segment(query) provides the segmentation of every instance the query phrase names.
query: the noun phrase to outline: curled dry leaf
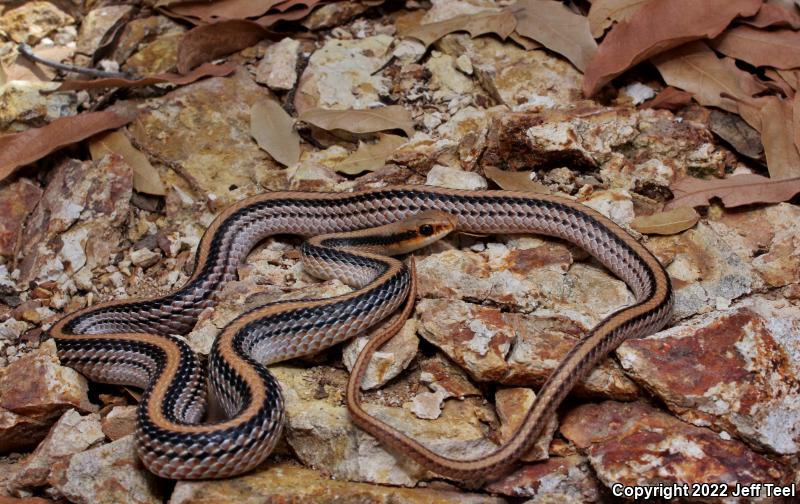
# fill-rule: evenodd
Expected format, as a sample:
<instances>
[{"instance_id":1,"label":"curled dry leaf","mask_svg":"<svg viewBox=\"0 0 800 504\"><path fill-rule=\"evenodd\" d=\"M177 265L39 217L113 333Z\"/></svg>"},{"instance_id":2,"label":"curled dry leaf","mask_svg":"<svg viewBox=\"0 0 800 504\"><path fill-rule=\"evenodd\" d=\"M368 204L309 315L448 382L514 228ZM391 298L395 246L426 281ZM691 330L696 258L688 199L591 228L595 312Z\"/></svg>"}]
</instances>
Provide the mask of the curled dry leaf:
<instances>
[{"instance_id":1,"label":"curled dry leaf","mask_svg":"<svg viewBox=\"0 0 800 504\"><path fill-rule=\"evenodd\" d=\"M515 191L524 191L545 194L550 193L549 189L541 183L536 182L531 179L532 172L524 171L508 171L502 170L493 166L486 166L484 169L484 175L488 178L496 183L501 189Z\"/></svg>"},{"instance_id":2,"label":"curled dry leaf","mask_svg":"<svg viewBox=\"0 0 800 504\"><path fill-rule=\"evenodd\" d=\"M763 97L764 102L760 112L762 125L761 136L769 172L771 179L776 180L800 177L800 154L794 142L795 136L793 121L793 100L782 100L775 96Z\"/></svg>"},{"instance_id":3,"label":"curled dry leaf","mask_svg":"<svg viewBox=\"0 0 800 504\"><path fill-rule=\"evenodd\" d=\"M631 228L643 234L649 234L670 235L679 233L693 227L699 220L700 217L693 207L681 207L647 216L635 217L630 224Z\"/></svg>"},{"instance_id":4,"label":"curled dry leaf","mask_svg":"<svg viewBox=\"0 0 800 504\"><path fill-rule=\"evenodd\" d=\"M711 109L709 117L709 129L714 133L727 142L739 153L745 156L761 161L763 160L764 151L759 132L750 126L742 119L738 115L721 110Z\"/></svg>"},{"instance_id":5,"label":"curled dry leaf","mask_svg":"<svg viewBox=\"0 0 800 504\"><path fill-rule=\"evenodd\" d=\"M298 162L300 155L300 138L294 127L294 120L275 100L264 100L254 104L251 109L250 124L251 134L261 148L265 150L276 161L285 166L291 166Z\"/></svg>"},{"instance_id":6,"label":"curled dry leaf","mask_svg":"<svg viewBox=\"0 0 800 504\"><path fill-rule=\"evenodd\" d=\"M670 187L675 198L666 205L665 209L670 209L687 206L692 207L707 206L712 198L720 198L724 206L729 208L756 203L775 203L787 201L800 192L800 178L773 180L759 175L747 174L738 175L723 179L706 180L688 177L679 180Z\"/></svg>"},{"instance_id":7,"label":"curled dry leaf","mask_svg":"<svg viewBox=\"0 0 800 504\"><path fill-rule=\"evenodd\" d=\"M504 40L514 31L517 21L511 11L503 10L502 11L482 12L475 14L458 16L444 21L408 27L399 33L403 37L414 38L424 43L426 47L447 34L459 31L466 31L473 37L488 33L495 33Z\"/></svg>"},{"instance_id":8,"label":"curled dry leaf","mask_svg":"<svg viewBox=\"0 0 800 504\"><path fill-rule=\"evenodd\" d=\"M741 22L758 28L775 27L787 27L795 29L800 29L800 17L794 5L781 5L777 2L768 0L761 8L757 14L752 18L741 20Z\"/></svg>"},{"instance_id":9,"label":"curled dry leaf","mask_svg":"<svg viewBox=\"0 0 800 504\"><path fill-rule=\"evenodd\" d=\"M255 22L246 20L228 20L211 24L195 27L184 34L178 45L177 66L179 73L184 74L196 66L251 46L255 44L262 39L272 36L271 32Z\"/></svg>"},{"instance_id":10,"label":"curled dry leaf","mask_svg":"<svg viewBox=\"0 0 800 504\"><path fill-rule=\"evenodd\" d=\"M780 70L776 70L777 74L791 87L796 91L796 90L800 89L800 72L796 70L792 71Z\"/></svg>"},{"instance_id":11,"label":"curled dry leaf","mask_svg":"<svg viewBox=\"0 0 800 504\"><path fill-rule=\"evenodd\" d=\"M712 47L724 54L757 66L770 66L780 69L789 69L800 67L800 33L789 29L785 29L770 31L762 30L747 26L739 26L727 30L711 42Z\"/></svg>"},{"instance_id":12,"label":"curled dry leaf","mask_svg":"<svg viewBox=\"0 0 800 504\"><path fill-rule=\"evenodd\" d=\"M592 35L596 38L600 38L606 29L616 22L625 21L631 18L634 13L645 4L653 0L594 0L591 5L587 18L589 22Z\"/></svg>"},{"instance_id":13,"label":"curled dry leaf","mask_svg":"<svg viewBox=\"0 0 800 504\"><path fill-rule=\"evenodd\" d=\"M753 75L737 68L734 61L729 58L720 59L708 46L701 42L693 42L652 59L667 84L693 93L695 100L702 105L718 107L739 114L739 107L736 100L745 101L750 99L753 95L766 89ZM735 99L723 97L723 94Z\"/></svg>"},{"instance_id":14,"label":"curled dry leaf","mask_svg":"<svg viewBox=\"0 0 800 504\"><path fill-rule=\"evenodd\" d=\"M517 19L517 32L540 43L545 47L564 56L582 72L597 50L597 45L592 36L587 18L573 12L560 2L553 0L519 0L515 6L515 15Z\"/></svg>"},{"instance_id":15,"label":"curled dry leaf","mask_svg":"<svg viewBox=\"0 0 800 504\"><path fill-rule=\"evenodd\" d=\"M212 23L216 21L234 19L246 19L261 16L277 5L283 3L285 0L218 0L214 2L183 1L179 2L160 2L156 5L166 14L195 23Z\"/></svg>"},{"instance_id":16,"label":"curled dry leaf","mask_svg":"<svg viewBox=\"0 0 800 504\"><path fill-rule=\"evenodd\" d=\"M653 99L641 104L642 108L649 108L673 110L677 110L687 105L691 102L693 96L691 92L682 91L673 87L669 86L659 92Z\"/></svg>"},{"instance_id":17,"label":"curled dry leaf","mask_svg":"<svg viewBox=\"0 0 800 504\"><path fill-rule=\"evenodd\" d=\"M383 167L387 158L389 158L394 151L407 141L398 135L379 134L379 138L377 142L372 144L360 142L357 150L346 159L335 167L335 171L350 175L356 175L366 171L374 171Z\"/></svg>"},{"instance_id":18,"label":"curled dry leaf","mask_svg":"<svg viewBox=\"0 0 800 504\"><path fill-rule=\"evenodd\" d=\"M18 167L31 163L62 147L82 140L103 131L120 127L132 121L139 112L134 106L120 106L113 109L109 109L99 112L91 112L57 119L44 127L31 129L18 133L0 136L0 180L4 179Z\"/></svg>"},{"instance_id":19,"label":"curled dry leaf","mask_svg":"<svg viewBox=\"0 0 800 504\"><path fill-rule=\"evenodd\" d=\"M178 85L185 85L206 77L216 77L229 75L236 69L236 65L232 63L217 65L206 63L185 75L167 73L150 76L139 79L105 78L92 80L72 80L64 81L55 91L97 89L115 87L140 87L155 84L167 83Z\"/></svg>"},{"instance_id":20,"label":"curled dry leaf","mask_svg":"<svg viewBox=\"0 0 800 504\"><path fill-rule=\"evenodd\" d=\"M410 138L414 133L414 127L410 113L405 107L396 105L379 108L358 110L353 109L343 110L337 110L317 108L310 109L301 113L297 119L328 131L341 130L353 133L373 133L392 130L402 130Z\"/></svg>"},{"instance_id":21,"label":"curled dry leaf","mask_svg":"<svg viewBox=\"0 0 800 504\"><path fill-rule=\"evenodd\" d=\"M717 37L733 19L739 16L753 16L759 9L763 0L660 0L645 4L633 14L629 20L618 23L610 31L599 47L595 56L586 69L583 84L583 91L586 96L592 96L604 85L615 77L634 65L655 55L693 40Z\"/></svg>"},{"instance_id":22,"label":"curled dry leaf","mask_svg":"<svg viewBox=\"0 0 800 504\"><path fill-rule=\"evenodd\" d=\"M149 194L161 196L166 195L166 189L157 170L151 164L145 155L134 147L123 132L113 131L98 137L89 143L89 147L92 159L97 160L109 154L119 154L133 170L133 186L136 191Z\"/></svg>"}]
</instances>

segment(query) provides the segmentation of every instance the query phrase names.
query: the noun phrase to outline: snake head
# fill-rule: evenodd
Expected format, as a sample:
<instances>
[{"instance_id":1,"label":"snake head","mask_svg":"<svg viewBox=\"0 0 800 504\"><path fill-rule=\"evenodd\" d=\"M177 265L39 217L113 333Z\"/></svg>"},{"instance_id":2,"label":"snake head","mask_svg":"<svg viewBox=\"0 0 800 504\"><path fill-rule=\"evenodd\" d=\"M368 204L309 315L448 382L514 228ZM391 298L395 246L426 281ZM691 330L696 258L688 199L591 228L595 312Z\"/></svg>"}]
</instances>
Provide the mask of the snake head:
<instances>
[{"instance_id":1,"label":"snake head","mask_svg":"<svg viewBox=\"0 0 800 504\"><path fill-rule=\"evenodd\" d=\"M429 210L406 218L403 220L389 225L392 234L395 238L387 247L386 253L390 255L404 254L431 244L441 239L457 228L457 217L447 212L439 210Z\"/></svg>"}]
</instances>

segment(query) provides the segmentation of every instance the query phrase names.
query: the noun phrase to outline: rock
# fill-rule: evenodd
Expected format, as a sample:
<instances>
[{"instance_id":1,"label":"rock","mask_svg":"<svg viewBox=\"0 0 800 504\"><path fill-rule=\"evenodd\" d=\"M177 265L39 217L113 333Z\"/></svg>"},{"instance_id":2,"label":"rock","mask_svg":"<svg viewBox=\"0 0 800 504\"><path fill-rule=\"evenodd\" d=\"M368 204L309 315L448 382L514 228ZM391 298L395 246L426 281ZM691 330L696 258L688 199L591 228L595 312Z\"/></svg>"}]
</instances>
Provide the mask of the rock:
<instances>
[{"instance_id":1,"label":"rock","mask_svg":"<svg viewBox=\"0 0 800 504\"><path fill-rule=\"evenodd\" d=\"M299 113L314 107L341 109L365 109L382 105L379 96L388 94L388 85L385 77L380 74L372 74L384 65L388 57L387 53L394 39L387 35L378 35L355 40L329 39L311 55L308 64L299 81L295 97L295 106Z\"/></svg>"},{"instance_id":2,"label":"rock","mask_svg":"<svg viewBox=\"0 0 800 504\"><path fill-rule=\"evenodd\" d=\"M433 50L424 67L429 71L431 76L429 88L432 92L431 99L434 103L441 103L446 107L449 113L454 113L472 103L476 100L488 103L490 100L471 78L458 71L456 64L456 57Z\"/></svg>"},{"instance_id":3,"label":"rock","mask_svg":"<svg viewBox=\"0 0 800 504\"><path fill-rule=\"evenodd\" d=\"M284 366L272 366L271 370L278 379L284 392L287 420L285 430L286 439L300 460L307 465L324 469L337 479L410 486L422 479L428 479L433 475L406 457L388 451L372 437L356 428L350 421L346 408L342 404L346 377L344 373L323 367L300 369ZM367 412L392 425L440 453L457 458L467 458L493 451L494 444L485 439L481 422L493 418L491 412L477 402L468 400L447 402L441 416L435 420L420 420L403 408L364 403Z\"/></svg>"},{"instance_id":4,"label":"rock","mask_svg":"<svg viewBox=\"0 0 800 504\"><path fill-rule=\"evenodd\" d=\"M46 438L37 446L36 450L22 461L19 465L16 473L9 483L8 487L16 492L46 485L53 464L92 447L106 439L101 429L99 414L93 413L82 417L75 409L70 409L54 424Z\"/></svg>"},{"instance_id":5,"label":"rock","mask_svg":"<svg viewBox=\"0 0 800 504\"><path fill-rule=\"evenodd\" d=\"M722 175L731 158L730 153L714 145L713 134L701 125L681 120L667 111L595 108L586 106L568 111L556 110L539 113L513 113L496 115L487 138L487 146L480 162L482 166L504 166L511 170L528 170L539 167L546 168L569 166L574 170L599 169L605 183L612 189L647 190L666 199L664 188L674 180L687 175Z\"/></svg>"},{"instance_id":6,"label":"rock","mask_svg":"<svg viewBox=\"0 0 800 504\"><path fill-rule=\"evenodd\" d=\"M419 340L416 334L417 323L415 319L408 319L397 334L376 351L367 367L361 386L361 390L370 390L381 386L401 373L417 354ZM369 340L369 336L360 336L345 345L342 358L347 369L351 371L359 354Z\"/></svg>"},{"instance_id":7,"label":"rock","mask_svg":"<svg viewBox=\"0 0 800 504\"><path fill-rule=\"evenodd\" d=\"M131 20L126 23L120 34L112 55L112 60L120 62L125 62L141 48L146 48L149 44L163 35L183 33L186 29L179 24L164 16L159 15L140 18ZM151 62L151 64L159 62Z\"/></svg>"},{"instance_id":8,"label":"rock","mask_svg":"<svg viewBox=\"0 0 800 504\"><path fill-rule=\"evenodd\" d=\"M96 408L87 398L88 385L85 379L73 369L61 366L56 355L56 348L52 339L42 343L38 350L16 361L0 371L0 406L3 410L2 423L0 430L0 453L33 446L45 436L50 425L67 409L74 408L82 412L96 412Z\"/></svg>"},{"instance_id":9,"label":"rock","mask_svg":"<svg viewBox=\"0 0 800 504\"><path fill-rule=\"evenodd\" d=\"M160 33L154 36L153 40L140 44L132 55L126 59L122 70L138 75L157 74L172 71L176 67L178 60L178 52L180 41L183 35L183 29L170 29L164 33Z\"/></svg>"},{"instance_id":10,"label":"rock","mask_svg":"<svg viewBox=\"0 0 800 504\"><path fill-rule=\"evenodd\" d=\"M535 464L527 464L503 478L484 487L487 491L513 497L524 497L531 498L528 502L532 504L539 503L582 502L580 503L604 502L602 498L602 486L595 476L586 458L577 454L565 457L554 457L547 461Z\"/></svg>"},{"instance_id":11,"label":"rock","mask_svg":"<svg viewBox=\"0 0 800 504\"><path fill-rule=\"evenodd\" d=\"M77 114L78 101L74 93L51 93L59 84L51 82L40 82L24 80L14 80L0 86L0 132L7 133L15 133L65 116Z\"/></svg>"},{"instance_id":12,"label":"rock","mask_svg":"<svg viewBox=\"0 0 800 504\"><path fill-rule=\"evenodd\" d=\"M506 388L497 390L495 394L495 401L497 413L501 423L498 433L499 440L503 445L511 439L522 424L525 416L533 404L536 394L529 388ZM549 457L549 446L558 425L556 416L552 416L538 439L519 460L526 462L545 460Z\"/></svg>"},{"instance_id":13,"label":"rock","mask_svg":"<svg viewBox=\"0 0 800 504\"><path fill-rule=\"evenodd\" d=\"M133 8L128 5L112 5L110 6L97 7L90 9L82 21L78 32L77 51L85 55L93 55L99 47L102 38L115 24L132 12Z\"/></svg>"},{"instance_id":14,"label":"rock","mask_svg":"<svg viewBox=\"0 0 800 504\"><path fill-rule=\"evenodd\" d=\"M751 297L739 303L733 308L698 318L643 339L628 340L617 351L622 366L638 381L662 400L673 411L689 422L727 432L744 440L758 449L784 455L793 455L800 452L800 394L792 384L800 380L800 368L794 359L796 334L800 334L800 310L797 305L784 300L774 301L759 297Z\"/></svg>"},{"instance_id":15,"label":"rock","mask_svg":"<svg viewBox=\"0 0 800 504\"><path fill-rule=\"evenodd\" d=\"M269 46L257 67L255 80L275 90L289 90L293 88L297 79L296 69L298 58L298 52L300 48L300 42L291 38L287 37L276 43Z\"/></svg>"},{"instance_id":16,"label":"rock","mask_svg":"<svg viewBox=\"0 0 800 504\"><path fill-rule=\"evenodd\" d=\"M571 410L563 420L560 429L562 434L588 456L590 463L602 482L607 486L617 483L625 485L690 484L697 482L735 484L787 482L789 472L779 464L760 455L738 441L727 440L710 430L687 424L642 402L626 403L607 401L599 404L586 404Z\"/></svg>"},{"instance_id":17,"label":"rock","mask_svg":"<svg viewBox=\"0 0 800 504\"><path fill-rule=\"evenodd\" d=\"M58 463L52 470L49 481L53 488L71 502L78 504L116 504L120 502L127 502L139 504L158 504L162 502L161 492L157 486L157 478L145 469L136 455L134 436L131 435L101 446L73 455L69 460Z\"/></svg>"},{"instance_id":18,"label":"rock","mask_svg":"<svg viewBox=\"0 0 800 504\"><path fill-rule=\"evenodd\" d=\"M331 480L315 471L286 464L266 465L245 476L218 481L178 482L169 504L200 504L212 501L219 504L259 504L265 502L295 502L314 503L337 502L366 502L378 504L388 504L399 502L414 504L500 504L504 501L500 498L465 492L424 488L399 488Z\"/></svg>"},{"instance_id":19,"label":"rock","mask_svg":"<svg viewBox=\"0 0 800 504\"><path fill-rule=\"evenodd\" d=\"M230 77L205 79L179 88L163 96L148 101L148 111L141 114L129 129L135 141L144 151L180 165L186 176L179 175L172 170L162 173L162 178L168 189L166 210L171 224L181 231L198 223L198 212L192 201L186 202L176 198L177 189L200 199L211 198L219 209L241 198L265 190L257 186L271 171L278 168L258 146L250 135L250 109L253 103L269 97L269 92L255 83L243 69ZM171 127L178 122L183 126L177 129ZM162 133L168 130L173 132L167 136ZM219 170L219 166L226 166L226 170ZM191 184L186 181L187 176L192 180ZM221 143L220 138L228 139Z\"/></svg>"},{"instance_id":20,"label":"rock","mask_svg":"<svg viewBox=\"0 0 800 504\"><path fill-rule=\"evenodd\" d=\"M134 433L136 429L137 415L137 406L114 406L102 420L102 431L109 439L113 441Z\"/></svg>"},{"instance_id":21,"label":"rock","mask_svg":"<svg viewBox=\"0 0 800 504\"><path fill-rule=\"evenodd\" d=\"M541 317L503 312L499 309L484 307L456 300L446 300L422 299L417 306L421 336L438 347L477 381L496 381L510 385L541 385L569 350L588 329L562 316ZM606 361L590 372L588 376L576 385L576 392L585 395L600 395L629 399L638 395L638 388L624 375L616 364Z\"/></svg>"},{"instance_id":22,"label":"rock","mask_svg":"<svg viewBox=\"0 0 800 504\"><path fill-rule=\"evenodd\" d=\"M134 265L139 266L143 268L147 268L157 263L161 258L161 254L146 248L143 248L131 251L130 255L131 261Z\"/></svg>"},{"instance_id":23,"label":"rock","mask_svg":"<svg viewBox=\"0 0 800 504\"><path fill-rule=\"evenodd\" d=\"M630 193L625 190L618 189L612 190L594 192L590 197L582 202L585 205L596 210L610 219L622 227L629 229L629 224L635 217L633 200Z\"/></svg>"},{"instance_id":24,"label":"rock","mask_svg":"<svg viewBox=\"0 0 800 504\"><path fill-rule=\"evenodd\" d=\"M483 177L476 173L466 172L462 170L439 165L436 165L429 171L427 176L426 185L436 186L456 189L479 190L488 189L488 183Z\"/></svg>"},{"instance_id":25,"label":"rock","mask_svg":"<svg viewBox=\"0 0 800 504\"><path fill-rule=\"evenodd\" d=\"M24 3L18 7L6 10L0 17L0 31L4 32L17 43L26 43L33 46L42 39L62 27L75 22L73 18L49 2L36 0Z\"/></svg>"},{"instance_id":26,"label":"rock","mask_svg":"<svg viewBox=\"0 0 800 504\"><path fill-rule=\"evenodd\" d=\"M324 5L314 11L302 20L301 24L308 29L313 31L325 28L337 27L341 26L354 17L366 11L371 6L354 2L337 2L328 5Z\"/></svg>"},{"instance_id":27,"label":"rock","mask_svg":"<svg viewBox=\"0 0 800 504\"><path fill-rule=\"evenodd\" d=\"M71 276L85 266L90 268L107 262L112 253L119 249L122 238L121 228L127 219L132 191L132 168L118 156L106 156L97 162L68 160L58 166L45 190L40 203L28 217L22 238L26 244L24 257L20 265L22 282L54 280L61 285L68 283Z\"/></svg>"},{"instance_id":28,"label":"rock","mask_svg":"<svg viewBox=\"0 0 800 504\"><path fill-rule=\"evenodd\" d=\"M717 208L710 212L708 224L745 262L750 263L765 285L771 287L779 287L800 282L800 257L796 252L800 246L798 239L800 232L800 207L786 203L781 203L776 205L767 205L754 208L746 212L723 211Z\"/></svg>"},{"instance_id":29,"label":"rock","mask_svg":"<svg viewBox=\"0 0 800 504\"><path fill-rule=\"evenodd\" d=\"M673 320L679 320L698 313L711 312L716 305L720 304L724 307L734 300L751 292L752 288L758 285L759 279L751 265L747 264L710 226L700 222L696 227L678 235L661 237L651 236L646 245L667 267L675 293L675 306L673 312Z\"/></svg>"}]
</instances>

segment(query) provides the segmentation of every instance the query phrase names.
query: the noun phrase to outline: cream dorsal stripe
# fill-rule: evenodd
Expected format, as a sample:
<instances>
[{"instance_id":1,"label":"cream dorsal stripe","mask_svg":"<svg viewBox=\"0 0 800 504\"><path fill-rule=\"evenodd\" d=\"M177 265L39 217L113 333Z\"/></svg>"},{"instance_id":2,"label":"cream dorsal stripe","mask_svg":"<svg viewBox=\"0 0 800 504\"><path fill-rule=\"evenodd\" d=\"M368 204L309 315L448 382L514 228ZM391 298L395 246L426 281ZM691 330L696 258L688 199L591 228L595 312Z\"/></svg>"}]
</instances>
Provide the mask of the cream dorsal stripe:
<instances>
[{"instance_id":1,"label":"cream dorsal stripe","mask_svg":"<svg viewBox=\"0 0 800 504\"><path fill-rule=\"evenodd\" d=\"M597 212L568 199L546 195L499 191L461 191L422 186L402 186L348 193L272 192L245 199L225 209L210 225L198 247L194 274L181 289L160 298L107 302L68 315L51 328L61 359L93 380L138 386L145 389L139 408L136 448L147 468L164 478L187 479L226 477L247 471L267 457L280 435L284 417L280 387L264 365L317 352L370 328L398 309L407 298L413 277L407 266L382 254L404 253L431 242L453 229L477 234L532 233L560 237L583 248L629 285L637 302L609 316L576 345L540 391L517 436L493 454L461 462L442 458L372 422L353 416L366 429L444 476L467 480L501 472L515 462L535 438L544 420L559 405L576 381L626 338L651 334L669 321L673 295L666 272L653 255L621 228ZM170 335L190 332L201 310L213 304L212 294L236 276L236 269L257 242L277 233L316 237L303 245L304 263L322 277L338 277L356 287L352 293L324 300L304 300L268 305L245 313L229 324L215 341L209 359L209 380L230 418L216 423L201 423L205 408L205 376L197 357L183 340ZM348 233L346 237L316 235Z\"/></svg>"}]
</instances>

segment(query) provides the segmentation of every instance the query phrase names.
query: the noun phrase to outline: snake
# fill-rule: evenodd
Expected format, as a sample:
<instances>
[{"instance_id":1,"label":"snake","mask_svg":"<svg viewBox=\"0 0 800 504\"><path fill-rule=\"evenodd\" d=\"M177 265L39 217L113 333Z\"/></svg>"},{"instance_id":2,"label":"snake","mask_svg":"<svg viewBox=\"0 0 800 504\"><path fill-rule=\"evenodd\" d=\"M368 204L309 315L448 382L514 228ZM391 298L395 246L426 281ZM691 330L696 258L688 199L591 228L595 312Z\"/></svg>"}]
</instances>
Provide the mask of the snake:
<instances>
[{"instance_id":1,"label":"snake","mask_svg":"<svg viewBox=\"0 0 800 504\"><path fill-rule=\"evenodd\" d=\"M366 414L358 415L357 399L347 399L355 423L382 441L443 476L459 480L484 479L509 469L533 443L545 424L576 382L627 338L647 336L663 327L671 317L673 294L668 275L656 257L633 237L604 215L567 197L526 192L490 190L471 191L408 184L343 193L276 191L252 196L228 206L212 221L198 244L193 272L183 286L164 296L135 300L116 300L90 306L65 316L50 328L61 361L93 381L144 388L137 410L136 450L146 469L169 480L223 478L245 473L260 464L270 454L282 432L285 413L280 384L265 366L296 357L314 354L377 327L377 341L395 333L400 320L410 312L415 275L406 264L386 254L403 254L439 239L452 231L482 235L532 233L559 238L581 247L630 287L636 301L606 317L577 342L543 385L513 439L488 455L468 460L452 460L438 455ZM227 325L213 342L206 369L183 336L192 330L202 312L218 303L217 294L227 282L237 279L237 268L257 244L274 234L293 234L308 238L301 246L304 267L320 278L336 278L354 287L351 292L328 298L275 302L246 311ZM210 422L204 419L208 399L206 381L228 417ZM352 374L349 388L361 378Z\"/></svg>"}]
</instances>

